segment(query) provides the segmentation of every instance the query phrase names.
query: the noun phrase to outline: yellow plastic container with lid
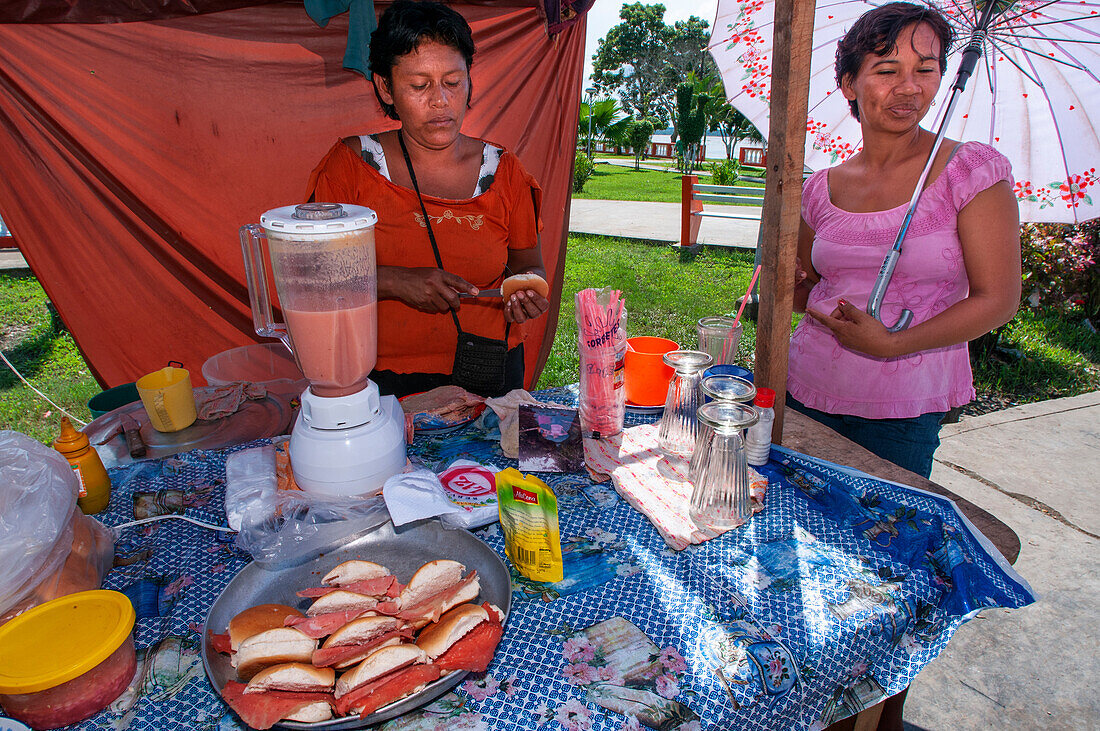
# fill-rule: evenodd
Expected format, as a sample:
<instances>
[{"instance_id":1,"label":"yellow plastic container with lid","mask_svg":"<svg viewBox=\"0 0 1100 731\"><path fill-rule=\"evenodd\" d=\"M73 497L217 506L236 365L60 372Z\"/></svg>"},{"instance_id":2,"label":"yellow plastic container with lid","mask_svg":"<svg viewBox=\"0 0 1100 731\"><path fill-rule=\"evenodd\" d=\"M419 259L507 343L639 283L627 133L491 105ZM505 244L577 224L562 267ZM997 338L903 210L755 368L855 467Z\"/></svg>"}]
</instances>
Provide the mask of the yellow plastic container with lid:
<instances>
[{"instance_id":1,"label":"yellow plastic container with lid","mask_svg":"<svg viewBox=\"0 0 1100 731\"><path fill-rule=\"evenodd\" d=\"M0 705L7 714L36 729L52 729L78 722L98 713L121 695L133 678L136 670L136 656L132 635L135 612L130 600L122 593L106 590L94 590L64 596L33 608L0 626Z\"/></svg>"},{"instance_id":2,"label":"yellow plastic container with lid","mask_svg":"<svg viewBox=\"0 0 1100 731\"><path fill-rule=\"evenodd\" d=\"M61 433L53 443L53 448L62 454L68 461L79 482L78 505L84 514L96 514L107 508L109 503L111 483L105 468L97 452L92 448L86 435L74 428L67 417L61 417Z\"/></svg>"}]
</instances>

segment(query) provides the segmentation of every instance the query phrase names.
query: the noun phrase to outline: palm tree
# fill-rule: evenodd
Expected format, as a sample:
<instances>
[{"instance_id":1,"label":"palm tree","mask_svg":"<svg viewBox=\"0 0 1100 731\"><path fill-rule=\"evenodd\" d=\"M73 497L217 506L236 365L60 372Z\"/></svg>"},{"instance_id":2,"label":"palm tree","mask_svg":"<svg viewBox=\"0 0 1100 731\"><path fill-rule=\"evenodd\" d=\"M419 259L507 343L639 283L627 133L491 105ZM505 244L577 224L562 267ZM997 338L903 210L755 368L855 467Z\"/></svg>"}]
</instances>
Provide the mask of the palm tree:
<instances>
[{"instance_id":1,"label":"palm tree","mask_svg":"<svg viewBox=\"0 0 1100 731\"><path fill-rule=\"evenodd\" d=\"M615 99L610 98L597 101L590 105L586 103L581 103L578 125L578 140L583 139L587 142L590 128L593 137L612 142L622 144L626 129L630 121L629 117L619 118L623 111ZM589 124L589 117L591 113L591 128ZM586 143L586 149L590 148Z\"/></svg>"}]
</instances>

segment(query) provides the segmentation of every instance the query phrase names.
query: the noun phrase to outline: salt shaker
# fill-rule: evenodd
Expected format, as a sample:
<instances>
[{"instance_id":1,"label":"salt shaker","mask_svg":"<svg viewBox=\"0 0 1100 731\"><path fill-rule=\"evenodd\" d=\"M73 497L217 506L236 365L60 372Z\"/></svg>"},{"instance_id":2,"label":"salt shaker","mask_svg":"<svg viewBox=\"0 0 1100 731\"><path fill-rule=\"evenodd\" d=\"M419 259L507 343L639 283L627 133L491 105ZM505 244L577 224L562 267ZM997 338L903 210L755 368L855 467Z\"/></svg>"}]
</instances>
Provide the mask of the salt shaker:
<instances>
[{"instance_id":1,"label":"salt shaker","mask_svg":"<svg viewBox=\"0 0 1100 731\"><path fill-rule=\"evenodd\" d=\"M676 371L670 383L658 432L659 448L671 459L688 460L693 452L697 435L697 412L703 401L701 386L703 372L712 362L711 356L700 351L679 350L666 353L663 357L664 362Z\"/></svg>"},{"instance_id":2,"label":"salt shaker","mask_svg":"<svg viewBox=\"0 0 1100 731\"><path fill-rule=\"evenodd\" d=\"M774 412L773 408L776 394L774 390L766 387L759 387L754 403L759 415L759 419L756 425L749 430L746 436L746 448L748 463L754 466L760 466L767 463L770 455L771 440L774 417Z\"/></svg>"},{"instance_id":3,"label":"salt shaker","mask_svg":"<svg viewBox=\"0 0 1100 731\"><path fill-rule=\"evenodd\" d=\"M697 415L702 433L699 440L697 467L692 475L693 489L689 511L692 518L699 525L727 528L743 524L751 517L750 484L743 437L743 431L757 422L758 416L755 409L743 403L715 401L700 407Z\"/></svg>"}]
</instances>

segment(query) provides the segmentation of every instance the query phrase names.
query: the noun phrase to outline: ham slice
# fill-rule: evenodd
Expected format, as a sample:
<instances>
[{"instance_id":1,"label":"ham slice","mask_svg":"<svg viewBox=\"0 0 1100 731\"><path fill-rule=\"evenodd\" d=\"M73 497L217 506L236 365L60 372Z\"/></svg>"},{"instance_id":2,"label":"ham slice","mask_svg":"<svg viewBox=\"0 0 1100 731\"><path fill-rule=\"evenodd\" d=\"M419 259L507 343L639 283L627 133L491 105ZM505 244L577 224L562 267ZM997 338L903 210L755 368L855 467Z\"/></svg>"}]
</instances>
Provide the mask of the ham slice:
<instances>
[{"instance_id":1,"label":"ham slice","mask_svg":"<svg viewBox=\"0 0 1100 731\"><path fill-rule=\"evenodd\" d=\"M294 627L313 639L317 639L328 636L344 625L365 613L361 610L350 610L346 611L318 615L311 617L302 617L288 616L283 624Z\"/></svg>"},{"instance_id":2,"label":"ham slice","mask_svg":"<svg viewBox=\"0 0 1100 731\"><path fill-rule=\"evenodd\" d=\"M392 672L373 681L364 684L346 694L335 702L338 715L347 715L352 709L360 706L360 716L364 718L382 707L407 696L420 687L439 678L441 674L440 667L428 664L416 664Z\"/></svg>"},{"instance_id":3,"label":"ham slice","mask_svg":"<svg viewBox=\"0 0 1100 731\"><path fill-rule=\"evenodd\" d=\"M395 616L408 621L423 619L427 619L431 622L437 621L444 611L446 606L451 603L461 590L477 579L477 571L471 571L468 575L455 585L426 599L413 607L403 608Z\"/></svg>"},{"instance_id":4,"label":"ham slice","mask_svg":"<svg viewBox=\"0 0 1100 731\"><path fill-rule=\"evenodd\" d=\"M255 729L268 729L279 721L320 700L334 706L335 700L331 693L311 692L268 691L258 693L244 694L245 684L236 681L228 681L221 692L223 699L238 715L244 723Z\"/></svg>"},{"instance_id":5,"label":"ham slice","mask_svg":"<svg viewBox=\"0 0 1100 731\"><path fill-rule=\"evenodd\" d=\"M217 652L227 654L232 654L232 650L230 638L229 634L216 634L208 629L208 639L210 643Z\"/></svg>"},{"instance_id":6,"label":"ham slice","mask_svg":"<svg viewBox=\"0 0 1100 731\"><path fill-rule=\"evenodd\" d=\"M373 650L389 640L396 638L413 639L413 633L411 629L402 629L386 633L365 643L360 644L321 648L315 650L312 656L312 664L317 667L325 667L340 664L351 661L364 659Z\"/></svg>"},{"instance_id":7,"label":"ham slice","mask_svg":"<svg viewBox=\"0 0 1100 731\"><path fill-rule=\"evenodd\" d=\"M494 612L490 612L491 619L480 624L456 642L433 662L443 670L465 670L478 673L485 672L494 655L497 646L503 634L503 629Z\"/></svg>"},{"instance_id":8,"label":"ham slice","mask_svg":"<svg viewBox=\"0 0 1100 731\"><path fill-rule=\"evenodd\" d=\"M394 576L384 576L371 579L357 581L346 585L330 587L312 587L296 592L298 597L316 598L335 591L344 590L359 594L378 597L385 596L394 596L390 593L398 582Z\"/></svg>"}]
</instances>

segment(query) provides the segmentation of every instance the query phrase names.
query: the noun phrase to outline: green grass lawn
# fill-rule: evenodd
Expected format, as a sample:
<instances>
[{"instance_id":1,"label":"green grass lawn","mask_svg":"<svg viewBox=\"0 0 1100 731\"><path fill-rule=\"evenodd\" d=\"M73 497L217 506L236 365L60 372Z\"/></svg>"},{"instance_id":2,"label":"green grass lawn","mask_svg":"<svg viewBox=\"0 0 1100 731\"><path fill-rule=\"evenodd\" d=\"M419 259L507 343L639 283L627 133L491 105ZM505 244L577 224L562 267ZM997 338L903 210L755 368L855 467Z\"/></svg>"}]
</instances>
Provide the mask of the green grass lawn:
<instances>
[{"instance_id":1,"label":"green grass lawn","mask_svg":"<svg viewBox=\"0 0 1100 731\"><path fill-rule=\"evenodd\" d=\"M575 292L587 288L611 287L623 291L627 311L626 330L630 337L644 335L665 337L691 349L697 346L696 321L703 316L736 313L736 299L745 291L753 269L752 251L706 248L690 261L681 262L679 251L673 247L630 240L586 235L571 235L569 239L561 308L553 350L537 385L542 388L572 383L578 379L577 331L574 302ZM739 360L751 363L756 332L753 323L747 321L739 349Z\"/></svg>"},{"instance_id":2,"label":"green grass lawn","mask_svg":"<svg viewBox=\"0 0 1100 731\"><path fill-rule=\"evenodd\" d=\"M681 200L681 174L674 170L667 171L645 170L635 171L631 168L608 164L597 164L591 177L586 183L582 192L572 197L581 199L674 202L678 204ZM744 185L754 187L764 187L760 184L745 182ZM719 202L713 205L727 205Z\"/></svg>"},{"instance_id":3,"label":"green grass lawn","mask_svg":"<svg viewBox=\"0 0 1100 731\"><path fill-rule=\"evenodd\" d=\"M6 358L37 388L76 417L86 421L91 418L86 401L100 391L72 338L50 312L46 294L36 279L25 270L12 272L0 272L0 346ZM44 442L50 442L59 431L59 419L63 415L19 380L6 364L0 363L0 428L18 431Z\"/></svg>"},{"instance_id":4,"label":"green grass lawn","mask_svg":"<svg viewBox=\"0 0 1100 731\"><path fill-rule=\"evenodd\" d=\"M1002 331L1000 343L1005 356L987 359L975 365L975 382L979 391L999 396L1008 401L1023 402L1065 397L1100 389L1100 336L1085 325L1083 316L1064 316L1056 314L1042 314L1022 309Z\"/></svg>"}]
</instances>

